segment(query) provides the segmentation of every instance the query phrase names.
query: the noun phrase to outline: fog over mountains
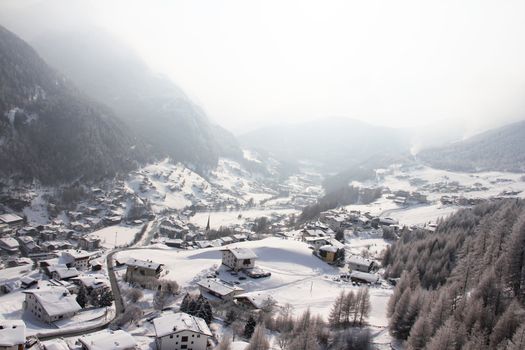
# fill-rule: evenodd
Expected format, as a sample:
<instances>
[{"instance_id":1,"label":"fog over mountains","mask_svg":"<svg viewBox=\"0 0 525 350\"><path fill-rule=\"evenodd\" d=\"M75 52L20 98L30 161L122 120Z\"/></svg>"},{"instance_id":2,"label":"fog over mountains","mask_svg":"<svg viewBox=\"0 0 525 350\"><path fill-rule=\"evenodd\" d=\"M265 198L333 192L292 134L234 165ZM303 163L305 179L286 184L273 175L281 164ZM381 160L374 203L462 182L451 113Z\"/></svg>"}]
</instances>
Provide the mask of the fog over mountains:
<instances>
[{"instance_id":1,"label":"fog over mountains","mask_svg":"<svg viewBox=\"0 0 525 350\"><path fill-rule=\"evenodd\" d=\"M45 182L70 181L81 178L89 179L110 176L149 160L168 157L175 162L181 162L202 173L215 168L219 157L242 159L241 147L258 151L291 166L304 161L314 164L325 174L339 174L337 184L350 180L355 172L352 168L378 168L390 162L412 160L411 154L417 153L417 159L437 168L465 171L495 170L520 171L525 168L524 122L477 135L464 141L459 141L465 130L456 125L442 123L426 129L399 129L372 125L357 119L335 117L300 123L268 126L236 136L212 122L201 106L194 103L177 84L151 70L132 48L102 29L79 27L68 32L47 30L33 37L32 44L36 51L6 29L2 30L2 119L2 158L9 166L1 168L4 174L23 174L27 179L36 178ZM62 137L49 137L53 132ZM76 135L70 130L79 130Z\"/></svg>"},{"instance_id":2,"label":"fog over mountains","mask_svg":"<svg viewBox=\"0 0 525 350\"><path fill-rule=\"evenodd\" d=\"M168 156L175 161L181 161L202 169L213 168L217 163L219 156L240 157L240 150L233 135L219 126L212 124L203 110L189 99L181 88L168 79L152 72L133 50L105 31L90 28L71 32L49 32L35 39L34 45L48 63L60 69L76 83L83 90L93 98L106 104L135 132L140 135L154 154L160 157Z\"/></svg>"},{"instance_id":3,"label":"fog over mountains","mask_svg":"<svg viewBox=\"0 0 525 350\"><path fill-rule=\"evenodd\" d=\"M418 158L437 168L472 172L497 170L501 171L522 172L525 168L525 121L522 121L476 135L463 141L453 143L443 147L426 149L418 154Z\"/></svg>"},{"instance_id":4,"label":"fog over mountains","mask_svg":"<svg viewBox=\"0 0 525 350\"><path fill-rule=\"evenodd\" d=\"M410 149L410 140L408 132L398 129L374 126L358 120L343 118L330 118L297 124L281 125L259 129L239 136L240 143L245 146L269 152L276 158L288 161L307 160L323 166L325 171L340 171L350 166L357 164L377 155L394 154L406 152Z\"/></svg>"},{"instance_id":5,"label":"fog over mountains","mask_svg":"<svg viewBox=\"0 0 525 350\"><path fill-rule=\"evenodd\" d=\"M4 28L0 26L0 164L0 174L10 177L17 176L30 180L35 177L46 183L53 183L78 179L97 179L113 175L118 172L132 169L137 161L146 161L146 156L141 141L118 120L111 110L87 97L68 79L48 66L28 44Z\"/></svg>"}]
</instances>

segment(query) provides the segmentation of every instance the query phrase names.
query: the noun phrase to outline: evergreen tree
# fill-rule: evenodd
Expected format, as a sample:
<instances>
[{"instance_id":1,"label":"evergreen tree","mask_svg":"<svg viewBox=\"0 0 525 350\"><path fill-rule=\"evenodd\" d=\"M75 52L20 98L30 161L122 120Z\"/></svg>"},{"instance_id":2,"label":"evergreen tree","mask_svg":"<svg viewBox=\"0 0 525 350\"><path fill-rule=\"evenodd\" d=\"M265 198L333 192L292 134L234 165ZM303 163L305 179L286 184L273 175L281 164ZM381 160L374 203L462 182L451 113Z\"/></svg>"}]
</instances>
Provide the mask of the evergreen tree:
<instances>
[{"instance_id":1,"label":"evergreen tree","mask_svg":"<svg viewBox=\"0 0 525 350\"><path fill-rule=\"evenodd\" d=\"M189 309L189 304L192 299L189 293L185 293L187 294L184 296L180 306L180 311L183 312L188 313Z\"/></svg>"},{"instance_id":2,"label":"evergreen tree","mask_svg":"<svg viewBox=\"0 0 525 350\"><path fill-rule=\"evenodd\" d=\"M204 299L199 301L201 302L200 303L199 308L195 314L193 315L204 319L207 324L210 324L213 318L213 315L211 306L208 300Z\"/></svg>"},{"instance_id":3,"label":"evergreen tree","mask_svg":"<svg viewBox=\"0 0 525 350\"><path fill-rule=\"evenodd\" d=\"M78 294L76 298L77 303L83 308L85 308L87 303L88 299L87 291L83 284L81 284Z\"/></svg>"},{"instance_id":4,"label":"evergreen tree","mask_svg":"<svg viewBox=\"0 0 525 350\"><path fill-rule=\"evenodd\" d=\"M399 339L406 339L408 336L410 331L411 325L407 323L405 316L407 315L410 301L410 296L411 292L410 289L406 289L399 300L396 304L394 312L390 319L390 330L393 336Z\"/></svg>"},{"instance_id":5,"label":"evergreen tree","mask_svg":"<svg viewBox=\"0 0 525 350\"><path fill-rule=\"evenodd\" d=\"M490 348L496 349L501 343L511 339L514 333L519 326L525 322L525 313L517 300L514 300L507 308L505 312L501 316L498 320L490 336Z\"/></svg>"},{"instance_id":6,"label":"evergreen tree","mask_svg":"<svg viewBox=\"0 0 525 350\"><path fill-rule=\"evenodd\" d=\"M509 342L506 348L506 350L521 350L525 349L525 324L522 324L516 331L513 337L512 338L511 342Z\"/></svg>"},{"instance_id":7,"label":"evergreen tree","mask_svg":"<svg viewBox=\"0 0 525 350\"><path fill-rule=\"evenodd\" d=\"M518 297L521 302L525 302L525 216L523 213L518 221L517 221L512 230L512 234L510 238L508 252L508 270L507 279L516 297Z\"/></svg>"},{"instance_id":8,"label":"evergreen tree","mask_svg":"<svg viewBox=\"0 0 525 350\"><path fill-rule=\"evenodd\" d=\"M100 295L99 304L100 307L107 307L111 306L114 300L113 294L111 290L109 289L103 289Z\"/></svg>"},{"instance_id":9,"label":"evergreen tree","mask_svg":"<svg viewBox=\"0 0 525 350\"><path fill-rule=\"evenodd\" d=\"M252 315L250 316L245 326L244 331L244 337L250 339L254 332L256 326L256 322Z\"/></svg>"},{"instance_id":10,"label":"evergreen tree","mask_svg":"<svg viewBox=\"0 0 525 350\"><path fill-rule=\"evenodd\" d=\"M237 314L233 308L231 308L227 311L225 319L226 324L230 324L234 322L236 320L237 316Z\"/></svg>"},{"instance_id":11,"label":"evergreen tree","mask_svg":"<svg viewBox=\"0 0 525 350\"><path fill-rule=\"evenodd\" d=\"M329 315L329 323L332 328L335 329L341 326L343 318L343 303L345 299L345 295L343 290L340 294L335 300Z\"/></svg>"},{"instance_id":12,"label":"evergreen tree","mask_svg":"<svg viewBox=\"0 0 525 350\"><path fill-rule=\"evenodd\" d=\"M364 321L368 318L370 311L371 306L370 299L369 289L365 287L366 288L360 288L359 292L357 293L361 295L356 299L360 300L360 304L358 305L359 309L359 324L362 325Z\"/></svg>"}]
</instances>

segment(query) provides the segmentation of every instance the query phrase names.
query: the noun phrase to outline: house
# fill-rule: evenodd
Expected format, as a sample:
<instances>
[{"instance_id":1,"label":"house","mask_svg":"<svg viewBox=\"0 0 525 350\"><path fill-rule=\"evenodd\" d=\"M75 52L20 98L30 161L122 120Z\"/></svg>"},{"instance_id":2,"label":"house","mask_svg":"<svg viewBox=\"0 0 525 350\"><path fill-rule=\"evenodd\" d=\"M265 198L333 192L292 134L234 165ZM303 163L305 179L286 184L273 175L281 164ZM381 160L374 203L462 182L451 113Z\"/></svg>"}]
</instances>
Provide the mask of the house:
<instances>
[{"instance_id":1,"label":"house","mask_svg":"<svg viewBox=\"0 0 525 350\"><path fill-rule=\"evenodd\" d=\"M213 243L212 245L211 241L205 240L199 240L194 242L197 247L201 249L213 247Z\"/></svg>"},{"instance_id":2,"label":"house","mask_svg":"<svg viewBox=\"0 0 525 350\"><path fill-rule=\"evenodd\" d=\"M112 215L114 216L106 217L104 219L104 223L107 225L114 225L119 224L122 220L122 216L118 215Z\"/></svg>"},{"instance_id":3,"label":"house","mask_svg":"<svg viewBox=\"0 0 525 350\"><path fill-rule=\"evenodd\" d=\"M185 313L179 312L160 317L153 320L156 336L157 350L181 350L185 349L190 350L206 350L208 345L208 340L212 334L205 321L201 318L190 315Z\"/></svg>"},{"instance_id":4,"label":"house","mask_svg":"<svg viewBox=\"0 0 525 350\"><path fill-rule=\"evenodd\" d=\"M229 248L221 250L222 254L222 264L230 268L235 271L239 271L245 269L250 269L254 267L255 261L257 255L251 250L247 248L240 248Z\"/></svg>"},{"instance_id":5,"label":"house","mask_svg":"<svg viewBox=\"0 0 525 350\"><path fill-rule=\"evenodd\" d=\"M327 238L325 237L306 237L305 236L304 241L315 250L317 251L321 247L328 244Z\"/></svg>"},{"instance_id":6,"label":"house","mask_svg":"<svg viewBox=\"0 0 525 350\"><path fill-rule=\"evenodd\" d=\"M58 266L60 267L54 267L52 273L52 278L56 279L57 280L68 280L76 277L80 274L78 270L74 267L70 268L66 267L62 267Z\"/></svg>"},{"instance_id":7,"label":"house","mask_svg":"<svg viewBox=\"0 0 525 350\"><path fill-rule=\"evenodd\" d=\"M23 253L27 255L32 254L40 253L42 250L35 242L32 236L20 236L19 235L18 240L20 244L20 248Z\"/></svg>"},{"instance_id":8,"label":"house","mask_svg":"<svg viewBox=\"0 0 525 350\"><path fill-rule=\"evenodd\" d=\"M348 262L349 267L350 271L357 271L369 273L375 266L375 262L369 259L364 258L357 255L353 255L349 257Z\"/></svg>"},{"instance_id":9,"label":"house","mask_svg":"<svg viewBox=\"0 0 525 350\"><path fill-rule=\"evenodd\" d=\"M80 250L70 250L62 252L62 258L68 267L74 267L80 270L87 270L89 267L89 261L92 254L86 251L78 249Z\"/></svg>"},{"instance_id":10,"label":"house","mask_svg":"<svg viewBox=\"0 0 525 350\"><path fill-rule=\"evenodd\" d=\"M80 286L84 286L89 294L92 290L103 290L110 289L110 282L108 278L104 275L88 275L84 276L79 276L73 279L73 282L78 284Z\"/></svg>"},{"instance_id":11,"label":"house","mask_svg":"<svg viewBox=\"0 0 525 350\"><path fill-rule=\"evenodd\" d=\"M91 251L96 250L100 248L101 239L96 237L90 236L84 236L79 239L78 246L79 248L84 250Z\"/></svg>"},{"instance_id":12,"label":"house","mask_svg":"<svg viewBox=\"0 0 525 350\"><path fill-rule=\"evenodd\" d=\"M168 239L164 242L166 246L177 248L182 248L185 244L183 240L181 239Z\"/></svg>"},{"instance_id":13,"label":"house","mask_svg":"<svg viewBox=\"0 0 525 350\"><path fill-rule=\"evenodd\" d=\"M17 226L18 227L22 225L25 219L15 214L6 213L8 214L4 214L0 215L0 224L6 224L10 226L11 227Z\"/></svg>"},{"instance_id":14,"label":"house","mask_svg":"<svg viewBox=\"0 0 525 350\"><path fill-rule=\"evenodd\" d=\"M207 278L198 282L197 284L199 287L200 291L203 296L206 296L206 292L207 293L220 299L225 300L232 300L238 294L243 293L244 289L228 283L219 279L211 278Z\"/></svg>"},{"instance_id":15,"label":"house","mask_svg":"<svg viewBox=\"0 0 525 350\"><path fill-rule=\"evenodd\" d=\"M264 307L269 304L274 304L275 301L269 294L261 292L251 292L249 293L239 294L234 297L236 304L247 309L252 310L258 310Z\"/></svg>"},{"instance_id":16,"label":"house","mask_svg":"<svg viewBox=\"0 0 525 350\"><path fill-rule=\"evenodd\" d=\"M15 239L11 237L7 238L0 238L0 248L7 252L9 254L14 254L18 252L20 247L20 246L19 242Z\"/></svg>"},{"instance_id":17,"label":"house","mask_svg":"<svg viewBox=\"0 0 525 350\"><path fill-rule=\"evenodd\" d=\"M227 245L233 243L233 238L228 236L220 238L222 240L223 244L223 245Z\"/></svg>"},{"instance_id":18,"label":"house","mask_svg":"<svg viewBox=\"0 0 525 350\"><path fill-rule=\"evenodd\" d=\"M65 287L56 287L47 287L40 289L34 289L23 291L26 296L24 304L25 310L41 321L48 323L51 323L59 320L71 318L73 316L82 309L76 301L76 299Z\"/></svg>"},{"instance_id":19,"label":"house","mask_svg":"<svg viewBox=\"0 0 525 350\"><path fill-rule=\"evenodd\" d=\"M122 330L110 331L103 331L99 332L81 336L78 340L82 347L82 350L128 350L137 349L137 343L135 339L128 333Z\"/></svg>"},{"instance_id":20,"label":"house","mask_svg":"<svg viewBox=\"0 0 525 350\"><path fill-rule=\"evenodd\" d=\"M236 242L243 242L247 240L248 238L246 234L240 233L238 234L234 234L233 236L233 240Z\"/></svg>"},{"instance_id":21,"label":"house","mask_svg":"<svg viewBox=\"0 0 525 350\"><path fill-rule=\"evenodd\" d=\"M339 254L340 248L330 245L325 245L321 247L320 247L317 253L318 256L326 262L329 263L335 263L338 259L340 255Z\"/></svg>"},{"instance_id":22,"label":"house","mask_svg":"<svg viewBox=\"0 0 525 350\"><path fill-rule=\"evenodd\" d=\"M38 284L38 280L28 276L25 276L20 279L22 289L26 289L29 288Z\"/></svg>"},{"instance_id":23,"label":"house","mask_svg":"<svg viewBox=\"0 0 525 350\"><path fill-rule=\"evenodd\" d=\"M47 242L42 242L40 246L41 246L42 250L46 252L50 252L56 250L61 250L70 249L73 247L72 246L69 242L65 241L45 241Z\"/></svg>"},{"instance_id":24,"label":"house","mask_svg":"<svg viewBox=\"0 0 525 350\"><path fill-rule=\"evenodd\" d=\"M353 282L366 283L375 284L379 283L379 277L373 274L365 272L357 271L352 271L350 274L350 278Z\"/></svg>"},{"instance_id":25,"label":"house","mask_svg":"<svg viewBox=\"0 0 525 350\"><path fill-rule=\"evenodd\" d=\"M25 323L21 320L0 320L0 350L21 350L25 349L26 335L26 328Z\"/></svg>"},{"instance_id":26,"label":"house","mask_svg":"<svg viewBox=\"0 0 525 350\"><path fill-rule=\"evenodd\" d=\"M148 277L159 278L162 271L163 264L155 263L151 261L147 261L131 258L126 263L127 267L125 279L129 282L138 282L141 278Z\"/></svg>"}]
</instances>

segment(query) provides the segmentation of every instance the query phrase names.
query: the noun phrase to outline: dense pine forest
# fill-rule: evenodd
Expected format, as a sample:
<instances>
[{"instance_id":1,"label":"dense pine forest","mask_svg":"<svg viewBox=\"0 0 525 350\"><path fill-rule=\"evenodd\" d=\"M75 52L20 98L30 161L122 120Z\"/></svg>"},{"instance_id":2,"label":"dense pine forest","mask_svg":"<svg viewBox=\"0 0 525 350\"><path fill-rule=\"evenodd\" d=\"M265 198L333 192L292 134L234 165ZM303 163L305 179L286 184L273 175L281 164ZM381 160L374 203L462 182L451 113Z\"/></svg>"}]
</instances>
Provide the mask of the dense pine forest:
<instances>
[{"instance_id":1,"label":"dense pine forest","mask_svg":"<svg viewBox=\"0 0 525 350\"><path fill-rule=\"evenodd\" d=\"M386 267L386 275L393 278L400 277L389 304L390 330L395 337L407 341L407 349L430 349L434 350L461 349L500 349L517 350L525 347L525 200L510 199L483 203L471 209L464 209L438 224L437 230L433 233L421 230L403 232L399 240L386 251L383 262Z\"/></svg>"}]
</instances>

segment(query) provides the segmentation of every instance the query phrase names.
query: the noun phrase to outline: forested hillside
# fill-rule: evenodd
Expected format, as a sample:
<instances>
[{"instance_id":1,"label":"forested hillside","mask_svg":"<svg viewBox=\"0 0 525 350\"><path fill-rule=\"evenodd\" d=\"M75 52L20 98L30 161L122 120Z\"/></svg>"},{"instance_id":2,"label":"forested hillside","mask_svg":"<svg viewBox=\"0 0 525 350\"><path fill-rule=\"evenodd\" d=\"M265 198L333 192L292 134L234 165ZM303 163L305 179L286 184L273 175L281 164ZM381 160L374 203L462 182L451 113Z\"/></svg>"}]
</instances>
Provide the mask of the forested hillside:
<instances>
[{"instance_id":1,"label":"forested hillside","mask_svg":"<svg viewBox=\"0 0 525 350\"><path fill-rule=\"evenodd\" d=\"M9 177L19 176L27 180L38 179L45 183L54 183L79 179L97 179L133 168L137 159L144 159L144 154L141 146L112 114L110 110L90 100L63 76L51 69L28 44L0 25L0 174Z\"/></svg>"},{"instance_id":2,"label":"forested hillside","mask_svg":"<svg viewBox=\"0 0 525 350\"><path fill-rule=\"evenodd\" d=\"M404 231L399 240L387 250L383 260L387 277L401 277L389 304L390 330L395 337L407 340L408 349L444 350L449 349L499 349L516 350L525 348L525 200L510 199L483 203L471 209L463 209L439 224L435 233L421 231Z\"/></svg>"},{"instance_id":3,"label":"forested hillside","mask_svg":"<svg viewBox=\"0 0 525 350\"><path fill-rule=\"evenodd\" d=\"M47 62L63 72L91 97L107 105L138 135L150 146L150 152L160 157L166 157L189 164L198 170L213 168L217 165L219 156L241 158L242 154L236 139L231 133L210 121L203 109L192 101L183 90L169 79L150 70L139 55L118 38L100 29L94 28L86 28L62 33L46 32L34 39L34 46Z\"/></svg>"},{"instance_id":4,"label":"forested hillside","mask_svg":"<svg viewBox=\"0 0 525 350\"><path fill-rule=\"evenodd\" d=\"M418 158L428 163L432 166L438 168L460 171L513 171L520 172L525 170L525 121L523 121L477 135L464 141L458 142L445 147L429 149L418 153Z\"/></svg>"}]
</instances>

